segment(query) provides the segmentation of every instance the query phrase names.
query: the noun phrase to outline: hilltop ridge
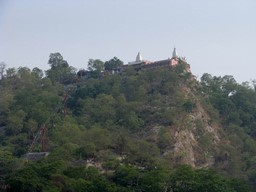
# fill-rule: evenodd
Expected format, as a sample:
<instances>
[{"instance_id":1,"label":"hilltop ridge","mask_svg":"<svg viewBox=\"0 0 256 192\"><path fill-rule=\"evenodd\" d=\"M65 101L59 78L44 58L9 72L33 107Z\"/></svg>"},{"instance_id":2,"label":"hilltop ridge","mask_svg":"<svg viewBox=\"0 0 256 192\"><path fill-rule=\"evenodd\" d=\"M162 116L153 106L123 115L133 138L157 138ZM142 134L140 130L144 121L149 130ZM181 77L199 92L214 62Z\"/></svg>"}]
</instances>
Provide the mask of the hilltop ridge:
<instances>
[{"instance_id":1,"label":"hilltop ridge","mask_svg":"<svg viewBox=\"0 0 256 192\"><path fill-rule=\"evenodd\" d=\"M157 62L152 64L138 63L126 66L118 73L108 73L122 66L122 62L116 58L104 63L99 60L90 60L89 73L85 76L77 74L74 70L63 58L60 54L51 54L49 61L51 67L44 78L41 70L37 68L30 70L24 67L17 70L8 69L5 77L0 80L1 95L0 102L0 128L1 146L0 151L2 159L1 182L6 186L10 187L10 191L32 191L36 188L46 191L53 189L57 191L79 190L88 191L102 191L99 186L105 191L146 191L178 190L183 191L187 181L197 183L190 188L196 190L209 188L203 174L208 174L213 186L218 185L225 191L239 191L238 186L234 184L233 179L240 184L242 190L250 190L243 180L253 185L255 180L255 164L254 159L256 155L255 140L256 104L256 90L245 84L239 85L232 76L216 77L205 73L199 83L188 69L189 65L181 59L177 59L178 63L174 65L166 64L156 66ZM31 161L24 164L22 157L30 149L34 152L41 152L39 139L31 148L31 144L43 125L47 128L45 143L45 150L50 153L47 157L35 162ZM189 179L179 178L180 173L193 175ZM102 72L102 65L108 66L106 71ZM219 173L210 172L209 167ZM190 166L176 166L185 164ZM185 185L179 185L183 181Z\"/></svg>"}]
</instances>

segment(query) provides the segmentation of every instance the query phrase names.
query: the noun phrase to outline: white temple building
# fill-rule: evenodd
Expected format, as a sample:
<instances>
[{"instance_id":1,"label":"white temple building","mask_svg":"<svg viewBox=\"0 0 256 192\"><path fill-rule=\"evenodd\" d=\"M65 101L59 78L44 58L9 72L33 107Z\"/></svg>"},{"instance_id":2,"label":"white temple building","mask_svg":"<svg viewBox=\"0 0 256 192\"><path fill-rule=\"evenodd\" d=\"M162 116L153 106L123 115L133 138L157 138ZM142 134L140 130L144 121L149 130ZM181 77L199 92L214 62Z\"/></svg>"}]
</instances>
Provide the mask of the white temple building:
<instances>
[{"instance_id":1,"label":"white temple building","mask_svg":"<svg viewBox=\"0 0 256 192\"><path fill-rule=\"evenodd\" d=\"M128 62L128 65L132 65L144 63L145 64L155 63L154 62L146 61L148 60L143 60L143 58L140 52L139 51L136 57L136 60L131 62ZM178 63L179 58L180 58L175 47L174 48L172 54L172 55L171 59L167 59L170 60L171 60L171 65L177 65Z\"/></svg>"},{"instance_id":2,"label":"white temple building","mask_svg":"<svg viewBox=\"0 0 256 192\"><path fill-rule=\"evenodd\" d=\"M142 63L144 61L141 54L140 53L139 51L136 57L136 60L131 62L128 62L128 65L132 65Z\"/></svg>"}]
</instances>

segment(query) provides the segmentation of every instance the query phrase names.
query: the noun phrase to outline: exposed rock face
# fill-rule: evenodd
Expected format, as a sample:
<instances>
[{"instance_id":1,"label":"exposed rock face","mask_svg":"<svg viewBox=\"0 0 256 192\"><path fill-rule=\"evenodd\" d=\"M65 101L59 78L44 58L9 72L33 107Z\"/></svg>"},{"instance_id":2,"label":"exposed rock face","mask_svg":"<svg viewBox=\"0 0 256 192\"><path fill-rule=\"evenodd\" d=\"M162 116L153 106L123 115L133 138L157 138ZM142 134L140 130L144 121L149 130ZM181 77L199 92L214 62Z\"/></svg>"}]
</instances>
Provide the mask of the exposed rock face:
<instances>
[{"instance_id":1,"label":"exposed rock face","mask_svg":"<svg viewBox=\"0 0 256 192\"><path fill-rule=\"evenodd\" d=\"M197 141L196 141L192 132L187 130L183 130L181 131L176 131L175 136L175 142L176 140L174 147L174 154L176 157L177 161L181 162L179 163L184 163L189 164L193 166L195 166L195 160L196 162L194 150L195 146L197 146Z\"/></svg>"},{"instance_id":2,"label":"exposed rock face","mask_svg":"<svg viewBox=\"0 0 256 192\"><path fill-rule=\"evenodd\" d=\"M175 125L171 126L170 130L172 133L174 142L173 149L171 152L174 158L175 162L188 164L194 167L209 167L213 166L214 162L214 153L216 148L220 141L220 134L218 125L211 124L211 119L208 113L195 95L191 89L183 85L182 87L182 91L184 94L186 99L193 100L195 105L193 109Z\"/></svg>"}]
</instances>

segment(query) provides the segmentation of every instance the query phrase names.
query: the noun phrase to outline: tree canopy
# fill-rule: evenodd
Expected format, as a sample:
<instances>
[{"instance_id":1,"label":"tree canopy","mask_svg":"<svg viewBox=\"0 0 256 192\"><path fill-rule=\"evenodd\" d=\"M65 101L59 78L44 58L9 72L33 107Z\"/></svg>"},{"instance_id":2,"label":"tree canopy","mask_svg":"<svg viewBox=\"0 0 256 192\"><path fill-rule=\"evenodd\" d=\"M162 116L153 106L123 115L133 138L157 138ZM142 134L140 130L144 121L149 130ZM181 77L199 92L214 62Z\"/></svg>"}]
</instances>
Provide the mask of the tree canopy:
<instances>
[{"instance_id":1,"label":"tree canopy","mask_svg":"<svg viewBox=\"0 0 256 192\"><path fill-rule=\"evenodd\" d=\"M90 59L88 64L88 68L92 75L85 79L76 77L74 68L68 64L59 53L52 53L49 58L49 68L46 72L46 76L40 68L31 69L24 67L6 69L6 76L0 80L0 190L4 187L11 191L47 191L51 192L58 191L131 191L205 191L209 192L222 191L232 192L253 191L249 186L256 186L256 143L255 139L256 111L256 95L255 88L248 83L238 84L232 76L217 77L209 74L204 74L199 82L189 73L182 70L185 64L176 68L159 68L136 71L131 67L119 74L112 74L107 71L120 67L123 63L115 57L106 62ZM47 127L46 144L46 150L51 153L47 157L34 162L30 161L25 163L23 157L30 149L31 144L43 125ZM33 145L32 152L40 152L40 140ZM194 167L187 165L180 165L184 163L189 164L194 157ZM194 156L190 156L187 150L190 146ZM200 168L207 165L211 168Z\"/></svg>"},{"instance_id":2,"label":"tree canopy","mask_svg":"<svg viewBox=\"0 0 256 192\"><path fill-rule=\"evenodd\" d=\"M104 67L105 65L105 70L109 70L110 71L114 69L118 69L117 68L122 66L123 65L123 61L120 60L116 57L114 57L108 61L105 62Z\"/></svg>"},{"instance_id":3,"label":"tree canopy","mask_svg":"<svg viewBox=\"0 0 256 192\"><path fill-rule=\"evenodd\" d=\"M57 52L58 53L51 53L49 57L48 64L50 65L51 69L47 70L46 73L47 77L48 77L53 81L51 82L68 83L72 82L72 79L75 78L76 73L76 69L73 67L69 66L68 62L65 60L63 58L61 54Z\"/></svg>"}]
</instances>

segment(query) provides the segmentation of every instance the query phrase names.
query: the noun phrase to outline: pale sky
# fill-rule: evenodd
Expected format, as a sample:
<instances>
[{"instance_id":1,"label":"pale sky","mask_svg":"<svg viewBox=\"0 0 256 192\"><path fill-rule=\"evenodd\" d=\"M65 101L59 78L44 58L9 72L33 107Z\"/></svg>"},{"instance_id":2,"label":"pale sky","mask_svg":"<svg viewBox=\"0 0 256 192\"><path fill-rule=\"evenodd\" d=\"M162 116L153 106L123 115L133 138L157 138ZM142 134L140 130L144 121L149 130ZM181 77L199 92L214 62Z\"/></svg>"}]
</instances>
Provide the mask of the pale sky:
<instances>
[{"instance_id":1,"label":"pale sky","mask_svg":"<svg viewBox=\"0 0 256 192\"><path fill-rule=\"evenodd\" d=\"M90 58L106 61L116 56L126 63L135 60L136 55L140 51L144 59L152 61L166 59L171 56L173 48L176 47L180 56L185 56L191 67L193 74L199 77L204 73L209 73L216 76L233 75L238 82L249 81L256 78L256 0L0 0L0 62L4 61L8 68L13 67L26 66L30 68L38 67L44 70L49 69L48 60L50 53L59 52L70 65L78 69L87 67L87 63Z\"/></svg>"}]
</instances>

